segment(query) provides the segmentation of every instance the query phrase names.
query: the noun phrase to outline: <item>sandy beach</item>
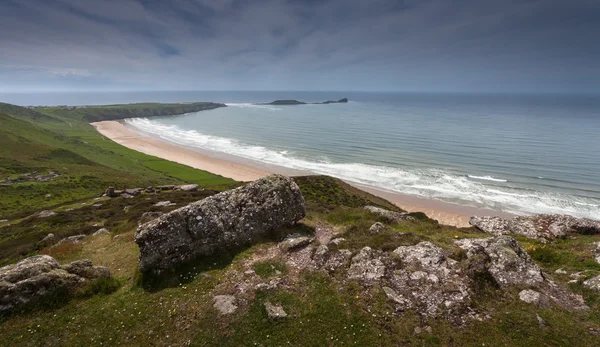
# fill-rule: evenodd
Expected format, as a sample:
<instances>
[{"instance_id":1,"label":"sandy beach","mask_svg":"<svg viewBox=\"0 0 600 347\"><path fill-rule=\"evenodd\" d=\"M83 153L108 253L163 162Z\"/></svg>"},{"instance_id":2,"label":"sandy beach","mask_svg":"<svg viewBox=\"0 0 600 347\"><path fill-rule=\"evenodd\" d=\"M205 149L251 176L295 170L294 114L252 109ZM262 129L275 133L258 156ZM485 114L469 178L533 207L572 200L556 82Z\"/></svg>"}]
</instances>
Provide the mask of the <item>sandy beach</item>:
<instances>
[{"instance_id":1,"label":"sandy beach","mask_svg":"<svg viewBox=\"0 0 600 347\"><path fill-rule=\"evenodd\" d=\"M284 168L262 165L241 159L237 160L209 154L200 150L188 148L165 141L136 131L118 121L104 121L92 123L99 133L119 144L134 150L223 176L239 181L251 181L272 173L280 173L289 175L300 174ZM401 208L410 212L423 212L431 218L436 219L443 224L461 227L469 227L468 219L474 215L488 215L511 216L502 212L452 204L430 199L422 198L355 184L347 182L375 195L382 197L394 203Z\"/></svg>"}]
</instances>

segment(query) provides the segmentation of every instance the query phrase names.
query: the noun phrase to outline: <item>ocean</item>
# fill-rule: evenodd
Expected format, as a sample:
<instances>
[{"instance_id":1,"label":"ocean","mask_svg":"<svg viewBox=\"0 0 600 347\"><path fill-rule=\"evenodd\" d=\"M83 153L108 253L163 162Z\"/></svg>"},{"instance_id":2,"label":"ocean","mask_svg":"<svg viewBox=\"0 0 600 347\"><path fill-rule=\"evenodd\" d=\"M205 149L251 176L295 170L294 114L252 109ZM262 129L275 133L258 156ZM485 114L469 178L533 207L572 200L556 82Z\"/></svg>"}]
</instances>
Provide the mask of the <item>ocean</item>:
<instances>
[{"instance_id":1,"label":"ocean","mask_svg":"<svg viewBox=\"0 0 600 347\"><path fill-rule=\"evenodd\" d=\"M401 94L397 93L297 92L152 92L148 93L123 93L32 95L0 95L0 100L25 105L54 104L83 105L150 101L159 102L207 101L224 102L229 107L172 117L127 119L128 125L178 144L206 149L278 166L328 175L389 191L429 198L462 205L503 211L516 214L563 213L600 220L600 97L581 95ZM337 100L348 97L350 102L343 104L285 106L255 105L279 99L295 99L305 101Z\"/></svg>"}]
</instances>

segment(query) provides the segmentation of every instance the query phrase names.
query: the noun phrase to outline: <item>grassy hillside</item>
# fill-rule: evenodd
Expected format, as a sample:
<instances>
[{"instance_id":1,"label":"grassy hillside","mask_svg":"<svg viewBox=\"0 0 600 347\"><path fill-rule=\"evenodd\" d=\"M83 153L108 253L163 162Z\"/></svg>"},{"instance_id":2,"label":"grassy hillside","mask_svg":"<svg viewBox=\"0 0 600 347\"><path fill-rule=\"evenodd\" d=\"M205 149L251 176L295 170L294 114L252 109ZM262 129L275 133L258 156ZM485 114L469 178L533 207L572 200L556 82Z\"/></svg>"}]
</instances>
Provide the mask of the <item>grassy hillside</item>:
<instances>
[{"instance_id":1,"label":"grassy hillside","mask_svg":"<svg viewBox=\"0 0 600 347\"><path fill-rule=\"evenodd\" d=\"M0 104L0 178L6 182L7 177L14 181L23 175L35 172L46 175L50 170L61 174L50 182L38 182L34 180L25 180L19 183L0 185L0 219L11 219L26 216L34 210L100 194L106 187L111 186L122 188L145 187L150 185L189 182L207 186L226 187L234 181L219 176L130 150L111 141L96 132L94 128L82 119L95 113L90 109L86 109L85 114L76 114L64 108L39 109L35 111L12 105ZM174 110L172 106L152 108L149 104L142 107L132 106L128 108L141 116ZM122 107L110 106L110 110L121 114ZM93 108L99 112L103 108Z\"/></svg>"},{"instance_id":2,"label":"grassy hillside","mask_svg":"<svg viewBox=\"0 0 600 347\"><path fill-rule=\"evenodd\" d=\"M518 290L503 291L484 281L475 285L477 307L490 309L490 317L482 321L474 320L463 326L457 326L442 318L423 321L412 312L395 313L379 286L365 288L354 281L327 275L321 271L292 271L283 259L262 260L286 233L314 233L316 228L328 225L347 240L342 246L355 253L367 244L376 250L389 250L395 247L428 241L455 251L454 238L487 237L471 228L463 229L438 225L435 221L407 222L392 226L376 236L370 235L367 230L372 223L385 220L356 206L356 202L380 205L381 200L348 188L339 181L325 177L303 177L296 180L303 191L312 191L329 202L325 205L317 199L307 197L308 216L295 228L281 230L254 246L215 257L202 259L169 282L161 283L157 289L140 286L137 269L139 251L133 240L135 224L142 211L169 210L210 193L172 193L164 198L178 202L177 206L162 208L151 207L155 199L164 197L142 196L132 199L112 199L97 210L89 206L61 213L55 217L53 230L83 230L83 226L70 227L72 222L105 226L115 233L91 237L82 244L41 249L41 253L49 254L64 263L85 257L109 267L120 285L116 292L71 300L47 303L39 309L19 313L0 321L0 334L13 345L34 346L47 344L70 346L105 345L160 346L164 345L225 346L258 345L332 346L345 345L376 346L416 345L433 346L596 346L600 340L595 333L600 327L600 295L582 290L580 282L571 285L571 289L584 295L592 310L572 313L554 306L538 307L518 300ZM564 240L543 249L553 257L538 256L538 262L548 274L561 267L571 272L587 268L574 260L563 264L562 259L591 258L591 244L597 237L583 236L577 240ZM263 290L249 289L252 294L233 315L221 316L212 306L212 295L230 293L243 283L251 269L266 282L279 278L281 284L275 288ZM289 315L287 319L274 321L267 318L262 304L267 301L281 303ZM30 227L33 221L24 221L11 230ZM564 286L569 277L555 276L555 281ZM523 246L538 243L521 239ZM432 331L414 332L425 326ZM128 213L123 210L125 205L131 206Z\"/></svg>"},{"instance_id":3,"label":"grassy hillside","mask_svg":"<svg viewBox=\"0 0 600 347\"><path fill-rule=\"evenodd\" d=\"M115 120L127 118L142 117L168 116L208 110L227 106L223 104L208 102L198 102L194 103L176 103L172 104L150 103L143 103L116 105L76 107L61 107L41 109L42 112L59 114L68 118L82 120L89 122L94 122L108 120Z\"/></svg>"}]
</instances>

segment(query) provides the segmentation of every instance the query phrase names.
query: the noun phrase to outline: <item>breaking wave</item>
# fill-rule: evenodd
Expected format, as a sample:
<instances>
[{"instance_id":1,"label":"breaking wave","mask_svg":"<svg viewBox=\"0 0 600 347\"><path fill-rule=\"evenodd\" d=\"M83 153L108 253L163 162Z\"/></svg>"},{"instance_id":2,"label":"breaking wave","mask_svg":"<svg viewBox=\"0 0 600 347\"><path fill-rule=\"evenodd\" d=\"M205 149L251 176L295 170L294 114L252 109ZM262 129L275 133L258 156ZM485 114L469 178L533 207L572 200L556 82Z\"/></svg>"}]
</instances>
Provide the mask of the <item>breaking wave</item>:
<instances>
[{"instance_id":1,"label":"breaking wave","mask_svg":"<svg viewBox=\"0 0 600 347\"><path fill-rule=\"evenodd\" d=\"M409 194L477 207L482 207L522 214L545 213L560 213L596 219L600 219L599 201L596 199L561 193L511 187L500 185L507 181L489 176L465 176L439 169L407 169L385 166L378 166L361 163L336 163L325 160L312 160L295 157L292 151L278 151L259 146L245 144L233 139L203 134L194 130L186 130L173 125L167 125L144 118L125 119L130 126L177 144L220 152L265 163L337 177L349 181L401 193Z\"/></svg>"},{"instance_id":2,"label":"breaking wave","mask_svg":"<svg viewBox=\"0 0 600 347\"><path fill-rule=\"evenodd\" d=\"M500 179L489 176L484 176L466 175L470 178L474 179L491 181L498 182L506 182L508 181L504 179Z\"/></svg>"}]
</instances>

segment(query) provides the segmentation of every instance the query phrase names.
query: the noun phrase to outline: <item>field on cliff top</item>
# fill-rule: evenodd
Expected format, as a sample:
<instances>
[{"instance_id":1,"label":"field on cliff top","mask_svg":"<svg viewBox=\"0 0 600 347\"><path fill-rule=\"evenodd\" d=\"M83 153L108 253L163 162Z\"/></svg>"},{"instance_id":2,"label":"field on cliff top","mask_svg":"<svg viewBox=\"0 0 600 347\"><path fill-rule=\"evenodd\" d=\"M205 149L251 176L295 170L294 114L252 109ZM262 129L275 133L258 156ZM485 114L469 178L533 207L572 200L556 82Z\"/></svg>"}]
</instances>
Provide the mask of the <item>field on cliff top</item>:
<instances>
[{"instance_id":1,"label":"field on cliff top","mask_svg":"<svg viewBox=\"0 0 600 347\"><path fill-rule=\"evenodd\" d=\"M523 287L502 288L484 271L465 283L472 297L469 306L458 313L464 322L441 315L425 316L415 309L399 310L379 282L365 284L345 271L316 269L308 249L327 245L332 254L346 249L353 258L367 246L390 262L406 267L392 251L426 242L441 248L449 261L467 264L466 254L456 244L457 240L490 237L472 228L459 229L441 225L421 214L412 214L415 220L395 222L364 209L367 204L400 211L388 202L329 177L313 176L295 178L307 203L307 216L295 226L278 230L256 244L211 258L205 258L159 281L149 281L137 271L139 250L132 238L143 212L166 212L241 184L225 178L132 151L105 139L84 121L88 111L53 108L31 110L0 103L0 221L0 260L0 264L5 265L35 254L49 254L63 264L80 259L92 259L94 264L108 266L118 286L98 289L96 295L80 295L69 300L59 297L0 319L1 345L22 346L93 346L97 345L180 346L302 345L307 346L369 345L532 346L600 346L600 295L582 287L582 280L600 273L600 265L593 260L594 242L600 241L597 235L578 235L546 244L520 237L515 238L543 271L547 280L552 280L560 287L582 295L589 310L571 311L551 303L540 305L525 303L518 298ZM144 193L131 198L97 198L106 187L129 188L196 182L203 189L192 192L176 191ZM292 252L281 252L280 242L291 233L315 238L310 247ZM44 247L38 243L48 232L63 237L80 234L89 234L83 242ZM236 300L234 312L224 315L215 307L214 296L231 294ZM271 319L265 310L265 302L281 305L288 317ZM150 109L170 106L155 105L128 106L128 114L142 116ZM35 216L41 209L56 213L46 218ZM376 221L384 225L378 233L368 230ZM110 232L94 236L90 235L103 226ZM160 207L155 203L169 200L175 205ZM442 295L455 288L437 288ZM569 275L581 273L575 282Z\"/></svg>"}]
</instances>

